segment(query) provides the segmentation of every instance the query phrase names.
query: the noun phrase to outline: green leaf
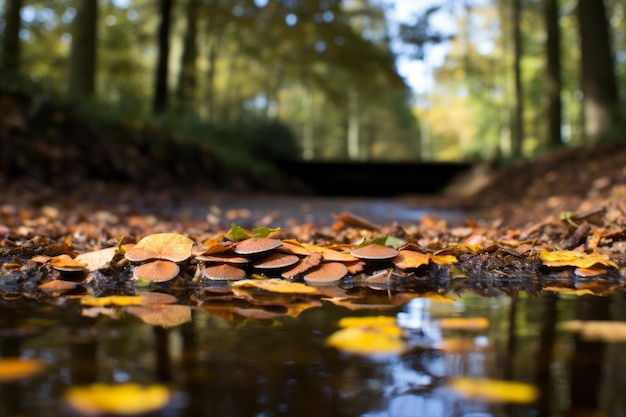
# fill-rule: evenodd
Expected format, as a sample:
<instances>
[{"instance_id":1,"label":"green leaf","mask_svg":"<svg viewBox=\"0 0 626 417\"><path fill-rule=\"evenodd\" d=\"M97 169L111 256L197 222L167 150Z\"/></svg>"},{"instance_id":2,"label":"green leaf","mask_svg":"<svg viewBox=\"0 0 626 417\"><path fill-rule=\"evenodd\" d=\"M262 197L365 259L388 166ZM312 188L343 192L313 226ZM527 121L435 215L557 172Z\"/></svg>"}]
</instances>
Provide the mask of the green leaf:
<instances>
[{"instance_id":1,"label":"green leaf","mask_svg":"<svg viewBox=\"0 0 626 417\"><path fill-rule=\"evenodd\" d=\"M252 236L255 237L267 238L271 233L280 231L283 230L279 227L275 228L270 228L263 226L264 227L259 227L252 229Z\"/></svg>"},{"instance_id":2,"label":"green leaf","mask_svg":"<svg viewBox=\"0 0 626 417\"><path fill-rule=\"evenodd\" d=\"M231 228L228 234L234 241L241 241L249 238L254 236L249 233L242 227L232 223Z\"/></svg>"},{"instance_id":3,"label":"green leaf","mask_svg":"<svg viewBox=\"0 0 626 417\"><path fill-rule=\"evenodd\" d=\"M389 246L395 248L397 248L405 244L404 240L400 238L392 236L382 236L369 240L365 240L356 247L361 247L366 246L372 244L377 244L385 246Z\"/></svg>"}]
</instances>

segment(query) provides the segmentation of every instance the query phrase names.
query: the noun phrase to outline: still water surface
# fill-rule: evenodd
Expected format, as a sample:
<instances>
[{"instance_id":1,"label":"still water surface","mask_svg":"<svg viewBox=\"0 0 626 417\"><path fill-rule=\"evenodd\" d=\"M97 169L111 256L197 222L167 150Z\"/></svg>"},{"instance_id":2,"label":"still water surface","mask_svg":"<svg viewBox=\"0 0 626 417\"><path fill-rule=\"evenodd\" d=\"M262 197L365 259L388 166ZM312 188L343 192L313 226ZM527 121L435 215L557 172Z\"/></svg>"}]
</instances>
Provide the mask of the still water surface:
<instances>
[{"instance_id":1,"label":"still water surface","mask_svg":"<svg viewBox=\"0 0 626 417\"><path fill-rule=\"evenodd\" d=\"M402 306L384 310L365 309L356 311L324 302L321 307L311 308L296 316L271 319L245 319L234 314L231 321L194 308L191 322L169 329L148 325L128 313L117 319L104 316L83 318L78 301L70 299L54 304L22 299L0 303L0 353L2 357L40 358L50 365L44 373L15 383L0 383L0 416L68 416L61 397L69 386L97 382L165 383L181 395L162 415L181 416L365 416L369 417L448 416L482 417L493 416L626 416L626 345L585 341L561 328L562 323L571 319L626 320L626 307L621 290L606 296L581 296L545 291L538 295L482 297L467 291L451 304L424 298L415 299ZM401 356L374 359L347 355L325 346L325 339L336 329L338 320L346 315L395 315L408 334L412 349ZM445 386L448 378L459 375L521 381L538 385L541 395L537 402L522 405L486 403L458 396ZM443 317L487 317L490 326L482 330L443 331L434 324ZM443 341L455 341L454 348L443 349Z\"/></svg>"}]
</instances>

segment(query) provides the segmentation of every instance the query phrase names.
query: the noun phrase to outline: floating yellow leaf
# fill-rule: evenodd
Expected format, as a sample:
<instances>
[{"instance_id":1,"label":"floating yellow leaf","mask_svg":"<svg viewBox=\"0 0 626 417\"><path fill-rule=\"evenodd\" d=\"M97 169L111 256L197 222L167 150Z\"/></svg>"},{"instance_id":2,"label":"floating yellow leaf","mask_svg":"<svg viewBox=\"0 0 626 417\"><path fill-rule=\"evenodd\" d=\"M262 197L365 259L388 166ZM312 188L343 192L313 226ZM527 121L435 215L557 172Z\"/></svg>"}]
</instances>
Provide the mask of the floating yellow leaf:
<instances>
[{"instance_id":1,"label":"floating yellow leaf","mask_svg":"<svg viewBox=\"0 0 626 417\"><path fill-rule=\"evenodd\" d=\"M46 366L43 361L36 359L8 358L0 358L0 383L11 382L26 378L38 373L44 370Z\"/></svg>"},{"instance_id":2,"label":"floating yellow leaf","mask_svg":"<svg viewBox=\"0 0 626 417\"><path fill-rule=\"evenodd\" d=\"M66 402L73 410L82 415L93 416L105 414L122 415L126 416L144 414L157 411L163 409L171 400L170 391L164 386L155 384L144 386L133 383L128 383L116 385L110 385L102 383L97 383L85 386L78 386L69 388L65 395Z\"/></svg>"},{"instance_id":3,"label":"floating yellow leaf","mask_svg":"<svg viewBox=\"0 0 626 417\"><path fill-rule=\"evenodd\" d=\"M468 399L501 403L515 403L519 404L530 403L536 401L539 395L537 387L531 384L511 381L481 378L459 377L454 377L449 381L448 386L459 395Z\"/></svg>"},{"instance_id":4,"label":"floating yellow leaf","mask_svg":"<svg viewBox=\"0 0 626 417\"><path fill-rule=\"evenodd\" d=\"M126 251L125 256L128 260L136 262L144 261L150 259L160 259L169 260L173 262L181 262L187 259L191 256L191 250L194 242L186 236L175 233L158 233L150 235L144 237L133 247Z\"/></svg>"},{"instance_id":5,"label":"floating yellow leaf","mask_svg":"<svg viewBox=\"0 0 626 417\"><path fill-rule=\"evenodd\" d=\"M594 253L588 254L565 250L557 251L547 251L543 250L540 254L540 258L546 266L553 267L571 266L581 268L589 268L598 264L617 268L619 266L609 259L608 255L604 254Z\"/></svg>"},{"instance_id":6,"label":"floating yellow leaf","mask_svg":"<svg viewBox=\"0 0 626 417\"><path fill-rule=\"evenodd\" d=\"M280 279L254 280L247 279L249 280L241 280L233 283L232 287L248 287L257 288L272 292L280 293L303 294L317 294L318 292L315 288L307 286L306 284L291 282Z\"/></svg>"},{"instance_id":7,"label":"floating yellow leaf","mask_svg":"<svg viewBox=\"0 0 626 417\"><path fill-rule=\"evenodd\" d=\"M599 341L613 343L621 343L626 342L626 322L620 321L591 321L573 320L563 323L563 329L569 331L579 333L584 340L593 341Z\"/></svg>"},{"instance_id":8,"label":"floating yellow leaf","mask_svg":"<svg viewBox=\"0 0 626 417\"><path fill-rule=\"evenodd\" d=\"M428 254L411 250L400 250L398 256L397 256L391 260L398 268L403 269L413 269L421 267L419 266L427 265L430 261L430 255Z\"/></svg>"},{"instance_id":9,"label":"floating yellow leaf","mask_svg":"<svg viewBox=\"0 0 626 417\"><path fill-rule=\"evenodd\" d=\"M138 305L142 305L142 298L139 296L126 296L118 295L101 297L97 297L90 295L86 295L81 298L80 303L81 305L94 306L101 306L116 305L121 306Z\"/></svg>"},{"instance_id":10,"label":"floating yellow leaf","mask_svg":"<svg viewBox=\"0 0 626 417\"><path fill-rule=\"evenodd\" d=\"M343 328L332 334L327 340L327 345L348 353L360 355L393 355L403 353L407 347L405 342L402 338L403 334L403 330L398 326L395 318L387 316L374 316L370 317L347 317L340 320L339 326Z\"/></svg>"},{"instance_id":11,"label":"floating yellow leaf","mask_svg":"<svg viewBox=\"0 0 626 417\"><path fill-rule=\"evenodd\" d=\"M146 293L141 295L129 296L117 295L101 297L97 297L90 295L83 296L80 301L81 305L93 306L97 307L113 305L122 306L135 306L144 305L167 304L172 303L177 301L176 297L168 294L160 293Z\"/></svg>"},{"instance_id":12,"label":"floating yellow leaf","mask_svg":"<svg viewBox=\"0 0 626 417\"><path fill-rule=\"evenodd\" d=\"M343 328L352 327L366 327L377 328L390 326L393 327L397 327L397 319L392 316L367 316L363 317L345 317L339 320L339 326Z\"/></svg>"},{"instance_id":13,"label":"floating yellow leaf","mask_svg":"<svg viewBox=\"0 0 626 417\"><path fill-rule=\"evenodd\" d=\"M477 317L463 318L458 317L456 318L446 318L442 319L437 322L440 328L448 330L481 330L485 329L489 327L489 319L481 317Z\"/></svg>"}]
</instances>

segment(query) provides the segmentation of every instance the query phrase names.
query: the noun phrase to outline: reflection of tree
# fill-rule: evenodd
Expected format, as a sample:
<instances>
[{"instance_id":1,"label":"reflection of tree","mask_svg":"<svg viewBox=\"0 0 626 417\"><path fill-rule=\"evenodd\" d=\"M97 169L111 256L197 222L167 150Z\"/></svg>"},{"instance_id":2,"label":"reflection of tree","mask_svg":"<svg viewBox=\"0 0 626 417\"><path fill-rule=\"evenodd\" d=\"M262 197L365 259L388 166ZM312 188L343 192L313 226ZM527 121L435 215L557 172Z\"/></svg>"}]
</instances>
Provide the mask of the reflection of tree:
<instances>
[{"instance_id":1,"label":"reflection of tree","mask_svg":"<svg viewBox=\"0 0 626 417\"><path fill-rule=\"evenodd\" d=\"M604 343L586 341L580 335L576 335L574 340L575 350L570 362L571 381L570 394L570 408L567 415L588 415L599 409L599 390L602 378L602 366L604 354ZM586 295L579 298L577 304L577 320L609 320L609 301L604 297Z\"/></svg>"},{"instance_id":2,"label":"reflection of tree","mask_svg":"<svg viewBox=\"0 0 626 417\"><path fill-rule=\"evenodd\" d=\"M551 391L552 381L550 369L551 368L553 348L555 340L555 331L557 320L557 297L556 293L543 295L540 299L543 305L540 326L540 333L539 348L536 354L535 376L537 385L541 393L538 405L538 413L541 417L549 415L550 409Z\"/></svg>"}]
</instances>

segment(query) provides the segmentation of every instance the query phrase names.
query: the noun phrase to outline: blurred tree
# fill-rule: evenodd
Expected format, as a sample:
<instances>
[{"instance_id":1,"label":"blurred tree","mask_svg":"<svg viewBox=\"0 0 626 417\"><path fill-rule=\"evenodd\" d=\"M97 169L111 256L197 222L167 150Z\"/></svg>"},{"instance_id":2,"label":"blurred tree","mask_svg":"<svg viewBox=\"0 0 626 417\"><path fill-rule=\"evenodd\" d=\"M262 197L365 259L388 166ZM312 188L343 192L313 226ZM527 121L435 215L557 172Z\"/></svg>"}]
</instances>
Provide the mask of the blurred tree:
<instances>
[{"instance_id":1,"label":"blurred tree","mask_svg":"<svg viewBox=\"0 0 626 417\"><path fill-rule=\"evenodd\" d=\"M2 39L2 50L0 58L0 73L3 77L16 75L20 69L20 45L19 34L21 26L21 21L20 12L23 4L23 0L5 0L4 11L4 15L5 27Z\"/></svg>"},{"instance_id":2,"label":"blurred tree","mask_svg":"<svg viewBox=\"0 0 626 417\"><path fill-rule=\"evenodd\" d=\"M98 2L91 0L78 0L78 5L71 29L72 39L70 54L68 62L68 88L67 92L70 99L82 101L91 97L95 94L95 82L96 66L97 36Z\"/></svg>"},{"instance_id":3,"label":"blurred tree","mask_svg":"<svg viewBox=\"0 0 626 417\"><path fill-rule=\"evenodd\" d=\"M512 7L512 18L513 58L514 88L515 97L512 124L511 147L511 156L518 159L522 153L522 149L524 138L524 95L521 70L522 50L521 21L521 15L522 9L521 0L513 0Z\"/></svg>"},{"instance_id":4,"label":"blurred tree","mask_svg":"<svg viewBox=\"0 0 626 417\"><path fill-rule=\"evenodd\" d=\"M155 74L155 78L153 102L153 112L156 114L166 112L168 105L168 86L169 64L170 38L173 0L160 0L158 4L159 8L160 22L157 37L158 52Z\"/></svg>"},{"instance_id":5,"label":"blurred tree","mask_svg":"<svg viewBox=\"0 0 626 417\"><path fill-rule=\"evenodd\" d=\"M547 89L549 103L548 114L548 121L549 125L548 134L548 148L556 148L562 146L561 128L562 122L562 109L561 92L562 88L561 73L560 37L559 16L559 5L558 0L544 0L543 8L546 31Z\"/></svg>"},{"instance_id":6,"label":"blurred tree","mask_svg":"<svg viewBox=\"0 0 626 417\"><path fill-rule=\"evenodd\" d=\"M187 0L185 8L185 18L186 28L183 40L183 49L181 59L177 91L178 107L182 110L195 112L197 80L197 67L196 63L198 55L197 39L198 35L198 21L201 5L199 0Z\"/></svg>"},{"instance_id":7,"label":"blurred tree","mask_svg":"<svg viewBox=\"0 0 626 417\"><path fill-rule=\"evenodd\" d=\"M583 96L583 121L586 138L591 141L597 141L608 134L615 126L617 121L619 100L613 57L611 49L611 39L609 35L609 23L607 19L604 0L579 0L577 8L581 53L581 85Z\"/></svg>"}]
</instances>

